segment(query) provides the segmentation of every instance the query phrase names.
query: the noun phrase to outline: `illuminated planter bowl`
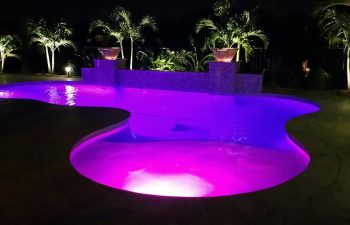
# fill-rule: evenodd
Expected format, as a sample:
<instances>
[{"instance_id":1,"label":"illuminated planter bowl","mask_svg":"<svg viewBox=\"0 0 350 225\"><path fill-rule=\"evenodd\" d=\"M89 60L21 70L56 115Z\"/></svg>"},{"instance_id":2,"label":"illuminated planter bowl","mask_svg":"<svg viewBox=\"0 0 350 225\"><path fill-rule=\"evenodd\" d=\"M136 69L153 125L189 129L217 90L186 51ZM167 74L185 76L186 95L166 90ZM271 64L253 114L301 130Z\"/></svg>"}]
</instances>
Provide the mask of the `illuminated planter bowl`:
<instances>
[{"instance_id":1,"label":"illuminated planter bowl","mask_svg":"<svg viewBox=\"0 0 350 225\"><path fill-rule=\"evenodd\" d=\"M238 50L237 48L214 48L213 51L215 58L217 62L231 62L235 56Z\"/></svg>"},{"instance_id":2,"label":"illuminated planter bowl","mask_svg":"<svg viewBox=\"0 0 350 225\"><path fill-rule=\"evenodd\" d=\"M98 48L99 51L103 58L103 59L108 60L116 60L120 52L120 48L118 47L111 47L107 48Z\"/></svg>"}]
</instances>

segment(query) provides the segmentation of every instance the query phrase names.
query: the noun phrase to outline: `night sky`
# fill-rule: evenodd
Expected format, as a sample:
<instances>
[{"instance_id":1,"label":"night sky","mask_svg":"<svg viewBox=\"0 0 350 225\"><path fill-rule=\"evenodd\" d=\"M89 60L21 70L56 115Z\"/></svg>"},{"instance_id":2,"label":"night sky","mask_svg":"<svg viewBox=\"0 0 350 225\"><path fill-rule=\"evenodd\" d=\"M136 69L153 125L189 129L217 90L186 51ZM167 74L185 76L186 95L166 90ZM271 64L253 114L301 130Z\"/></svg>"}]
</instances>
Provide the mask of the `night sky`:
<instances>
[{"instance_id":1,"label":"night sky","mask_svg":"<svg viewBox=\"0 0 350 225\"><path fill-rule=\"evenodd\" d=\"M113 7L120 5L131 11L134 17L139 18L145 15L150 15L156 18L159 24L159 39L162 39L162 45L167 45L179 47L183 44L184 40L192 33L196 22L199 18L206 17L212 12L211 9L214 0L207 1L199 0L179 0L175 1L155 0L63 0L56 1L42 0L28 0L21 2L12 0L7 2L1 6L0 23L0 32L18 32L19 25L28 18L46 18L54 21L62 18L74 26L75 30L80 30L79 33L84 33L91 21L98 18L102 19L109 15ZM308 15L312 5L311 0L248 0L240 1L236 0L234 4L235 8L240 9L250 8L258 3L261 3L262 9L269 17L262 17L261 22L267 32L276 32L276 38L281 38L285 32L283 27L288 27L287 33L291 29L297 29L299 34L301 29L305 26L304 15ZM286 37L290 37L289 33Z\"/></svg>"},{"instance_id":2,"label":"night sky","mask_svg":"<svg viewBox=\"0 0 350 225\"><path fill-rule=\"evenodd\" d=\"M9 21L17 20L22 17L47 17L58 18L63 17L70 21L79 22L96 17L99 17L109 13L110 9L116 5L120 5L125 7L136 14L140 13L150 14L160 19L172 19L191 14L195 14L210 9L213 2L213 0L208 1L198 0L178 0L174 1L156 0L121 0L117 1L109 0L61 0L57 1L41 0L33 0L29 1L8 1L0 6L2 12L0 16L2 20ZM272 12L277 15L288 14L308 10L310 6L310 1L300 0L260 0L264 5L268 5L272 8ZM248 6L260 1L258 0L245 0L243 1L236 1L235 5L240 8Z\"/></svg>"},{"instance_id":3,"label":"night sky","mask_svg":"<svg viewBox=\"0 0 350 225\"><path fill-rule=\"evenodd\" d=\"M45 17L58 18L62 17L70 21L79 23L94 18L109 14L112 8L117 5L123 6L135 14L149 14L155 17L163 19L171 19L182 16L187 14L196 13L211 7L211 2L209 2L198 0L180 0L176 1L142 0L144 1L136 0L123 0L119 1L107 0L62 0L56 1L40 0L32 0L30 1L24 1L19 5L17 1L10 1L1 7L4 13L0 15L2 20L9 21L17 20L23 17Z\"/></svg>"}]
</instances>

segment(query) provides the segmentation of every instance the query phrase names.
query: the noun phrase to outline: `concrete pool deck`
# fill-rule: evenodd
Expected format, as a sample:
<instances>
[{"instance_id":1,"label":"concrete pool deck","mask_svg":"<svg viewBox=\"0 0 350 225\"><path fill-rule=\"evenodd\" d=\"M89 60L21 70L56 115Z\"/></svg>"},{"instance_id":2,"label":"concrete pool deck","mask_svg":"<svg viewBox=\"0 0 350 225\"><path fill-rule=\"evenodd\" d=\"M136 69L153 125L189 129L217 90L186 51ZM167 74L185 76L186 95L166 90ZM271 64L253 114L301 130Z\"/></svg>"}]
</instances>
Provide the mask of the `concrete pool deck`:
<instances>
[{"instance_id":1,"label":"concrete pool deck","mask_svg":"<svg viewBox=\"0 0 350 225\"><path fill-rule=\"evenodd\" d=\"M288 183L262 191L244 195L204 199L164 198L140 195L108 188L90 181L78 174L69 163L69 153L73 145L84 136L96 130L117 122L129 115L123 110L79 107L71 108L24 100L0 100L0 166L1 181L0 190L0 224L120 224L167 224L171 225L194 224L240 224L244 225L305 224L332 224L337 225L350 224L350 95L345 93L293 90L269 90L273 92L309 98L321 104L321 112L297 118L289 122L287 126L289 132L307 148L313 160L307 171ZM16 82L15 78L11 77L11 82Z\"/></svg>"},{"instance_id":2,"label":"concrete pool deck","mask_svg":"<svg viewBox=\"0 0 350 225\"><path fill-rule=\"evenodd\" d=\"M73 81L80 80L80 78L76 77L68 77L65 75L59 75L31 74L9 74L3 73L5 74L0 74L0 84L5 84L19 82L23 82L42 81Z\"/></svg>"}]
</instances>

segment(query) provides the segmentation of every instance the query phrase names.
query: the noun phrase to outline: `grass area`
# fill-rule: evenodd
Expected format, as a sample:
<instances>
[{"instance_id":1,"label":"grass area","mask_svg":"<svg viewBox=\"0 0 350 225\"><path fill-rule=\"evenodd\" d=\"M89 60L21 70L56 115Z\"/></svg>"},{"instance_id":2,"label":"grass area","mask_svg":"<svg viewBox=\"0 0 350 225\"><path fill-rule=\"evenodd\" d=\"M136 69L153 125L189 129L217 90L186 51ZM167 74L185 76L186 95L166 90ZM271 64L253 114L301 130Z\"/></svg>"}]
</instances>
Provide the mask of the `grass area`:
<instances>
[{"instance_id":1,"label":"grass area","mask_svg":"<svg viewBox=\"0 0 350 225\"><path fill-rule=\"evenodd\" d=\"M322 106L320 112L296 118L287 124L288 131L307 148L311 156L311 164L305 172L289 182L270 189L243 195L203 199L169 198L141 195L108 188L90 181L77 173L69 163L69 153L72 147L79 139L95 130L119 122L129 114L121 110L83 107L66 107L22 100L0 100L0 169L1 182L0 189L0 224L14 224L105 225L114 224L181 225L185 224L196 225L229 225L233 224L244 225L330 225L350 225L350 94L346 92L277 89L265 89L265 92L291 95L308 98L317 102ZM11 76L11 82L16 82L15 78ZM19 81L25 81L22 76Z\"/></svg>"}]
</instances>

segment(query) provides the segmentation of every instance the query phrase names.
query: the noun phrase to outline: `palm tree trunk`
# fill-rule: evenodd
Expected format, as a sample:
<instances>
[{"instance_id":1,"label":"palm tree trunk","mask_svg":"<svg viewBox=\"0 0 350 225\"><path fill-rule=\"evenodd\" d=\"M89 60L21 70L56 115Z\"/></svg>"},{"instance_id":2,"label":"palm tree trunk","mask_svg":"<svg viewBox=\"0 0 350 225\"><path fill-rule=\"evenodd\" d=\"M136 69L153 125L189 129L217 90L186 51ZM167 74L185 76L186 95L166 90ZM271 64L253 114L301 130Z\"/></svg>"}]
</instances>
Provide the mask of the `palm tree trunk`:
<instances>
[{"instance_id":1,"label":"palm tree trunk","mask_svg":"<svg viewBox=\"0 0 350 225\"><path fill-rule=\"evenodd\" d=\"M1 64L0 73L4 73L3 72L4 67L5 59L2 55L1 57Z\"/></svg>"},{"instance_id":2,"label":"palm tree trunk","mask_svg":"<svg viewBox=\"0 0 350 225\"><path fill-rule=\"evenodd\" d=\"M5 60L3 57L1 60L1 64L0 73L3 73L4 72Z\"/></svg>"},{"instance_id":3,"label":"palm tree trunk","mask_svg":"<svg viewBox=\"0 0 350 225\"><path fill-rule=\"evenodd\" d=\"M49 47L45 46L45 50L47 63L48 69L48 73L51 73L51 70L50 57L49 53L48 48Z\"/></svg>"},{"instance_id":4,"label":"palm tree trunk","mask_svg":"<svg viewBox=\"0 0 350 225\"><path fill-rule=\"evenodd\" d=\"M134 69L133 68L133 49L134 45L133 47L134 43L132 42L134 42L132 38L130 39L131 45L130 60L130 70Z\"/></svg>"},{"instance_id":5,"label":"palm tree trunk","mask_svg":"<svg viewBox=\"0 0 350 225\"><path fill-rule=\"evenodd\" d=\"M123 60L124 58L124 50L122 42L120 42L121 54Z\"/></svg>"},{"instance_id":6,"label":"palm tree trunk","mask_svg":"<svg viewBox=\"0 0 350 225\"><path fill-rule=\"evenodd\" d=\"M51 73L53 74L54 73L55 61L55 50L53 49L51 49Z\"/></svg>"},{"instance_id":7,"label":"palm tree trunk","mask_svg":"<svg viewBox=\"0 0 350 225\"><path fill-rule=\"evenodd\" d=\"M236 55L236 62L239 62L240 54L240 44L238 44L237 47L238 49Z\"/></svg>"},{"instance_id":8,"label":"palm tree trunk","mask_svg":"<svg viewBox=\"0 0 350 225\"><path fill-rule=\"evenodd\" d=\"M350 48L348 48L347 51L347 89L350 90Z\"/></svg>"}]
</instances>

